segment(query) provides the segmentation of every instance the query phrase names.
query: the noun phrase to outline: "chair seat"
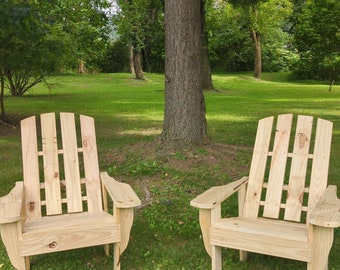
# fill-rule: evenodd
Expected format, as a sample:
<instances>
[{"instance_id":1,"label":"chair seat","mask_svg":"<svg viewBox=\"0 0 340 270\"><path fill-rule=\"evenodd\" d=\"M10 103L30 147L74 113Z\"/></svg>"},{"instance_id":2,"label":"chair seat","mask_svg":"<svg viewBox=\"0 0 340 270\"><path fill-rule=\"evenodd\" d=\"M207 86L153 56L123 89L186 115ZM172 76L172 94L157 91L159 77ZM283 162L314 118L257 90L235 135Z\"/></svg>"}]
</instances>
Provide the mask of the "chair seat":
<instances>
[{"instance_id":1,"label":"chair seat","mask_svg":"<svg viewBox=\"0 0 340 270\"><path fill-rule=\"evenodd\" d=\"M311 247L308 238L308 228L305 224L260 218L255 219L245 218L228 218L217 221L211 229L210 239L210 243L214 245L238 249L248 251L260 253L287 258L291 258L307 262L311 261Z\"/></svg>"},{"instance_id":2,"label":"chair seat","mask_svg":"<svg viewBox=\"0 0 340 270\"><path fill-rule=\"evenodd\" d=\"M59 251L72 249L118 242L120 241L120 227L117 223L114 217L106 212L103 211L98 213L88 213L88 212L51 216L45 217L27 222L24 225L22 238L20 242L20 251L22 256L28 256Z\"/></svg>"}]
</instances>

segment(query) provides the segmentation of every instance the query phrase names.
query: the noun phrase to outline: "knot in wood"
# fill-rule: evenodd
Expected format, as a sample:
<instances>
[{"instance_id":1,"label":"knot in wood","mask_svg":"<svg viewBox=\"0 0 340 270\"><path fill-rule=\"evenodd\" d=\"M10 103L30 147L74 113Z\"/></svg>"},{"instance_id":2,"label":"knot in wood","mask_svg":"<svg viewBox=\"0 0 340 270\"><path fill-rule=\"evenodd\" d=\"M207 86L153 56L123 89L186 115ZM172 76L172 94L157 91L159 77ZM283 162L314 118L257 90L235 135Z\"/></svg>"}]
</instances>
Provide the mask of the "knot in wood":
<instances>
[{"instance_id":1,"label":"knot in wood","mask_svg":"<svg viewBox=\"0 0 340 270\"><path fill-rule=\"evenodd\" d=\"M34 211L35 207L35 203L34 202L30 202L29 205L29 211Z\"/></svg>"},{"instance_id":2,"label":"knot in wood","mask_svg":"<svg viewBox=\"0 0 340 270\"><path fill-rule=\"evenodd\" d=\"M299 133L298 136L299 147L302 148L303 148L308 139L306 134L302 133Z\"/></svg>"},{"instance_id":3,"label":"knot in wood","mask_svg":"<svg viewBox=\"0 0 340 270\"><path fill-rule=\"evenodd\" d=\"M57 247L57 242L54 241L49 244L49 248L53 249Z\"/></svg>"},{"instance_id":4,"label":"knot in wood","mask_svg":"<svg viewBox=\"0 0 340 270\"><path fill-rule=\"evenodd\" d=\"M88 142L85 138L83 141L83 146L85 149L88 145Z\"/></svg>"}]
</instances>

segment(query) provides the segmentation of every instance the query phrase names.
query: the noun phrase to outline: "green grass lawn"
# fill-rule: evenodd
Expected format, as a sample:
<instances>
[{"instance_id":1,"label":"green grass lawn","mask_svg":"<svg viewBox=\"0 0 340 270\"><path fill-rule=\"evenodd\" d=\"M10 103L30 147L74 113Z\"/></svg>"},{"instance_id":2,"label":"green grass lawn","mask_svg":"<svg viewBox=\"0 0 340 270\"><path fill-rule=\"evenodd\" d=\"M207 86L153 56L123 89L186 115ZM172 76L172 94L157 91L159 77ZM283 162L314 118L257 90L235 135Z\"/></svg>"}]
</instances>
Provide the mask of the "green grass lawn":
<instances>
[{"instance_id":1,"label":"green grass lawn","mask_svg":"<svg viewBox=\"0 0 340 270\"><path fill-rule=\"evenodd\" d=\"M189 202L199 193L214 185L229 182L234 175L225 174L223 167L233 167L241 173L248 166L258 120L263 117L285 113L306 114L327 119L334 123L329 183L335 184L340 188L340 165L340 86L336 85L330 93L327 84L313 82L303 82L295 83L289 80L289 74L265 73L262 81L255 80L247 73L241 74L215 75L213 79L218 91L205 93L207 110L208 132L213 142L236 146L229 164L210 166L202 161L209 159L210 153L203 146L194 150L195 166L186 171L163 160L141 158L138 151L133 151L135 145L153 142L161 132L164 106L164 75L146 74L147 81L137 81L128 74L66 75L53 77L49 80L53 87L49 89L42 85L37 86L22 98L6 97L5 102L7 115L16 122L25 117L51 111L68 111L93 116L96 121L97 138L101 170L107 170L117 178L130 183L142 199L145 195L142 186L147 183L153 199L152 203L137 211L129 245L122 257L122 269L184 269L210 269L210 258L205 252L200 234L197 209L190 207ZM93 247L80 250L37 256L32 257L32 270L63 269L112 269L112 258L105 256L101 247ZM19 127L0 126L0 196L4 195L14 186L14 182L21 179L22 171ZM267 256L251 254L248 262L238 262L238 252L227 250L224 255L224 269L295 269L307 269L304 263ZM336 229L335 240L329 260L329 269L334 270L340 269L340 229ZM4 247L0 243L0 269L11 269ZM192 160L185 150L174 153L173 160L183 164ZM232 213L236 206L233 200L228 207ZM119 162L114 158L121 156Z\"/></svg>"}]
</instances>

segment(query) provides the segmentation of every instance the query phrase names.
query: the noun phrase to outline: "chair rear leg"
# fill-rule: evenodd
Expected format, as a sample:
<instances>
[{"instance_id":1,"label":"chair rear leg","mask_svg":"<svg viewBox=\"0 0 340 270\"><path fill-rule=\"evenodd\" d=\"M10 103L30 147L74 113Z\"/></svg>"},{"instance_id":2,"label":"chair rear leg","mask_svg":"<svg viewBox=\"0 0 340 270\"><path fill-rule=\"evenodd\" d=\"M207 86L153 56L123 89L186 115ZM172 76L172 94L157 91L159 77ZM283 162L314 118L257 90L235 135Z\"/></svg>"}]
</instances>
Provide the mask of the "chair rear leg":
<instances>
[{"instance_id":1,"label":"chair rear leg","mask_svg":"<svg viewBox=\"0 0 340 270\"><path fill-rule=\"evenodd\" d=\"M113 260L114 266L114 270L119 270L121 269L120 265L121 267L120 257L121 253L120 248L120 243L115 243L114 245L113 252L114 262Z\"/></svg>"},{"instance_id":2,"label":"chair rear leg","mask_svg":"<svg viewBox=\"0 0 340 270\"><path fill-rule=\"evenodd\" d=\"M222 270L222 252L221 247L212 245L211 248L212 253L211 251L212 266L212 270Z\"/></svg>"},{"instance_id":3,"label":"chair rear leg","mask_svg":"<svg viewBox=\"0 0 340 270\"><path fill-rule=\"evenodd\" d=\"M241 250L239 251L240 255L240 261L246 261L248 256L248 252L246 251Z\"/></svg>"},{"instance_id":4,"label":"chair rear leg","mask_svg":"<svg viewBox=\"0 0 340 270\"><path fill-rule=\"evenodd\" d=\"M110 254L109 249L110 251L110 247L109 244L105 244L104 247L104 251L107 256L111 255Z\"/></svg>"}]
</instances>

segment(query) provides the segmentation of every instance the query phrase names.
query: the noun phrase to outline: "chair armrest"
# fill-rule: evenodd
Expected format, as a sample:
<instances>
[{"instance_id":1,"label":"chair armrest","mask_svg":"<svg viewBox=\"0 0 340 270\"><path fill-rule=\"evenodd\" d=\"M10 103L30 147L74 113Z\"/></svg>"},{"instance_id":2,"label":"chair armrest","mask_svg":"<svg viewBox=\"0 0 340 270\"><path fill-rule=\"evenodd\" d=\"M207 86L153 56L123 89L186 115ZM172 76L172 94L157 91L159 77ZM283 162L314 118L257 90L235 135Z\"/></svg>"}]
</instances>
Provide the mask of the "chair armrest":
<instances>
[{"instance_id":1,"label":"chair armrest","mask_svg":"<svg viewBox=\"0 0 340 270\"><path fill-rule=\"evenodd\" d=\"M248 177L242 177L242 178L226 185L220 186L216 186L211 188L198 196L190 202L191 206L196 207L202 209L212 209L217 205L221 203L230 196L237 191L244 185L248 182Z\"/></svg>"},{"instance_id":2,"label":"chair armrest","mask_svg":"<svg viewBox=\"0 0 340 270\"><path fill-rule=\"evenodd\" d=\"M22 203L23 195L23 183L21 180L20 182L16 182L15 187L6 195L0 198L0 224L3 224L15 222L21 220Z\"/></svg>"},{"instance_id":3,"label":"chair armrest","mask_svg":"<svg viewBox=\"0 0 340 270\"><path fill-rule=\"evenodd\" d=\"M130 208L135 207L141 204L140 200L133 190L129 184L123 183L117 181L113 178L109 176L107 172L101 172L100 177L101 175L101 180L103 184L108 192L115 205L115 207L120 208Z\"/></svg>"},{"instance_id":4,"label":"chair armrest","mask_svg":"<svg viewBox=\"0 0 340 270\"><path fill-rule=\"evenodd\" d=\"M335 228L340 227L340 199L337 198L337 187L333 185L329 185L323 194L315 207L312 212L309 218L309 223L319 226L326 227L330 227Z\"/></svg>"}]
</instances>

